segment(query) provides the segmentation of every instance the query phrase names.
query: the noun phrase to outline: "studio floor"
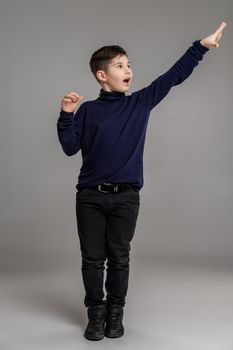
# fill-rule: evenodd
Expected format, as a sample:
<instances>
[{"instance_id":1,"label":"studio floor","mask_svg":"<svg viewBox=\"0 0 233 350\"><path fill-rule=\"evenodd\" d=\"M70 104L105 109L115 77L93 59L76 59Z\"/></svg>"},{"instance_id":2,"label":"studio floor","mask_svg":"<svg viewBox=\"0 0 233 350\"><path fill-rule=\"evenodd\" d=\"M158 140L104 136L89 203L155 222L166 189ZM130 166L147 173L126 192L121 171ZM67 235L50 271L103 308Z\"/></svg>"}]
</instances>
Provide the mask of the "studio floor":
<instances>
[{"instance_id":1,"label":"studio floor","mask_svg":"<svg viewBox=\"0 0 233 350\"><path fill-rule=\"evenodd\" d=\"M233 350L233 267L225 265L167 261L139 258L134 256L130 263L130 274L129 287L125 305L123 322L125 329L124 337L112 339L106 338L100 341L88 341L83 335L87 322L86 310L83 303L84 293L79 264L64 264L65 268L18 270L5 271L0 277L0 350L35 350L112 349L195 350Z\"/></svg>"}]
</instances>

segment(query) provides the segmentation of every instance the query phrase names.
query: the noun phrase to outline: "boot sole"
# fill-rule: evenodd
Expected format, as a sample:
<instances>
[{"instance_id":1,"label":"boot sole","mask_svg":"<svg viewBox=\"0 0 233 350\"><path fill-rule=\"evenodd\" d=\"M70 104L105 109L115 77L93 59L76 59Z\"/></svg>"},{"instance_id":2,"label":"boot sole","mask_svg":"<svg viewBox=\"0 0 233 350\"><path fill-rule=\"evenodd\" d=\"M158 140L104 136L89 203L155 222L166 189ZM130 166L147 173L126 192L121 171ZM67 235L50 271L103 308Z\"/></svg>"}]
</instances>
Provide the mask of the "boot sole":
<instances>
[{"instance_id":1,"label":"boot sole","mask_svg":"<svg viewBox=\"0 0 233 350\"><path fill-rule=\"evenodd\" d=\"M95 341L96 339L96 341L101 340L104 338L104 335L103 335L99 337L94 337L93 335L93 337L86 334L84 334L84 336L86 339Z\"/></svg>"},{"instance_id":2,"label":"boot sole","mask_svg":"<svg viewBox=\"0 0 233 350\"><path fill-rule=\"evenodd\" d=\"M120 337L124 335L124 331L121 331L123 332L116 334L118 333L114 334L105 332L105 337L111 338L115 338Z\"/></svg>"}]
</instances>

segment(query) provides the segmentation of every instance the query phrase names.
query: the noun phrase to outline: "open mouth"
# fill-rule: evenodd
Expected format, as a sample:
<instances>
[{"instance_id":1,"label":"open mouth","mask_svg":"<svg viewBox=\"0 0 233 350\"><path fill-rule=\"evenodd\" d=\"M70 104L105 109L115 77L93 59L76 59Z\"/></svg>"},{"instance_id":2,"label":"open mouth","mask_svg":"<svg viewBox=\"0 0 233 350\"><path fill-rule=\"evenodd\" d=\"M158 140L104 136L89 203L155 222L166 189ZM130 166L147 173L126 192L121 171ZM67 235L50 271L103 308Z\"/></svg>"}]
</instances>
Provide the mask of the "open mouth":
<instances>
[{"instance_id":1,"label":"open mouth","mask_svg":"<svg viewBox=\"0 0 233 350\"><path fill-rule=\"evenodd\" d=\"M129 84L130 80L130 78L127 78L123 80L123 82Z\"/></svg>"}]
</instances>

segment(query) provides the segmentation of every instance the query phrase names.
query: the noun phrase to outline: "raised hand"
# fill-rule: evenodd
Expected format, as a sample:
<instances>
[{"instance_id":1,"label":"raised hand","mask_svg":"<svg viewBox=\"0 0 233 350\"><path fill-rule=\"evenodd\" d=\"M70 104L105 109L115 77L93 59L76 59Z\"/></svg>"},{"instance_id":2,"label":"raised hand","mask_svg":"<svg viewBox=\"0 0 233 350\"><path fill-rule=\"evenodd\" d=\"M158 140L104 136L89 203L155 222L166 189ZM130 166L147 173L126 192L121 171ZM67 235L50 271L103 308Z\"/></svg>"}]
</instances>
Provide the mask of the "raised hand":
<instances>
[{"instance_id":1,"label":"raised hand","mask_svg":"<svg viewBox=\"0 0 233 350\"><path fill-rule=\"evenodd\" d=\"M219 40L221 39L223 32L224 29L227 24L224 22L223 21L216 31L212 34L208 36L200 41L201 44L209 49L212 48L219 48Z\"/></svg>"},{"instance_id":2,"label":"raised hand","mask_svg":"<svg viewBox=\"0 0 233 350\"><path fill-rule=\"evenodd\" d=\"M77 107L80 103L84 96L81 96L74 92L69 92L71 93L66 94L63 98L61 102L61 106L62 110L66 111L67 112L73 112Z\"/></svg>"}]
</instances>

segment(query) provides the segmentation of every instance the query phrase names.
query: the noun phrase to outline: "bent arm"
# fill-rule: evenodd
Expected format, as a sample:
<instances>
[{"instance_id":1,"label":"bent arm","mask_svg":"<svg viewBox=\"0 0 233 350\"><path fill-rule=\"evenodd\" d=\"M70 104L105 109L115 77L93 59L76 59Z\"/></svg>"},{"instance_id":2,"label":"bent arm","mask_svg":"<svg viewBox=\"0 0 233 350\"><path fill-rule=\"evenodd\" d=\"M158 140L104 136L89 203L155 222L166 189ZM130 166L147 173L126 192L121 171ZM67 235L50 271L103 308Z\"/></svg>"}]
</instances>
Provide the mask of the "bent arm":
<instances>
[{"instance_id":1,"label":"bent arm","mask_svg":"<svg viewBox=\"0 0 233 350\"><path fill-rule=\"evenodd\" d=\"M57 130L58 138L63 150L66 155L71 156L77 153L81 149L81 145L83 125L83 116L81 112L81 108L79 108L76 113L72 112L66 112L61 109L59 117L57 123Z\"/></svg>"},{"instance_id":2,"label":"bent arm","mask_svg":"<svg viewBox=\"0 0 233 350\"><path fill-rule=\"evenodd\" d=\"M181 84L184 80L188 78L192 72L195 66L202 60L203 56L209 49L201 44L200 40L196 40L174 65L166 72L154 80L151 84L144 88L135 92L132 94L137 98L150 110L156 106L168 93L172 87Z\"/></svg>"}]
</instances>

